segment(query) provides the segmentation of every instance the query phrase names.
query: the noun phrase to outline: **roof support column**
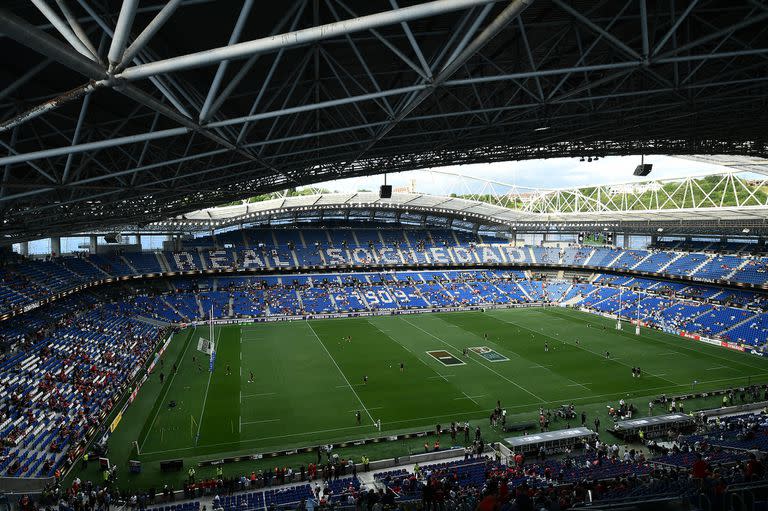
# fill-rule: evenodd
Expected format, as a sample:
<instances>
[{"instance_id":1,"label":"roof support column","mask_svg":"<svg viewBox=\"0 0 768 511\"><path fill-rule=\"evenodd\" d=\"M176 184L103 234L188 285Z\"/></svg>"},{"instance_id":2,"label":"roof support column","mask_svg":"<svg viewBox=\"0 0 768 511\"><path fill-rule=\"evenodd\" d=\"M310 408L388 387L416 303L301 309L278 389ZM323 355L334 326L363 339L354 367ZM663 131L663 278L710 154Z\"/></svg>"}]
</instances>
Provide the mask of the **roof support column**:
<instances>
[{"instance_id":1,"label":"roof support column","mask_svg":"<svg viewBox=\"0 0 768 511\"><path fill-rule=\"evenodd\" d=\"M60 236L50 237L50 248L51 256L56 257L61 255L61 240Z\"/></svg>"}]
</instances>

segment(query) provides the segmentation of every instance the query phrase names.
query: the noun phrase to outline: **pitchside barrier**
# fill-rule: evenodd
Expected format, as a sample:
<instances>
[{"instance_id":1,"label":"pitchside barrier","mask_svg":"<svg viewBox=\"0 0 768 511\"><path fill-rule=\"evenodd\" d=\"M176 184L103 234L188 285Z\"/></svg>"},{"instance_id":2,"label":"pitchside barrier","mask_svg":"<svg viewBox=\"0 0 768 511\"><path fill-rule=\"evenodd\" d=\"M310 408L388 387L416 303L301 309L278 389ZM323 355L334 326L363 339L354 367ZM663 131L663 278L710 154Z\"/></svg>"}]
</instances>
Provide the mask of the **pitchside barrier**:
<instances>
[{"instance_id":1,"label":"pitchside barrier","mask_svg":"<svg viewBox=\"0 0 768 511\"><path fill-rule=\"evenodd\" d=\"M213 325L224 325L247 324L292 321L315 319L329 319L362 317L407 315L429 313L457 312L470 311L481 311L497 309L505 309L543 307L549 305L544 302L535 302L533 303L509 304L487 304L463 307L441 307L419 308L401 310L367 311L345 313L292 315L280 315L265 317L254 317L219 319L215 319L211 321L198 321L178 324L182 328L193 326L209 325L212 321Z\"/></svg>"},{"instance_id":2,"label":"pitchside barrier","mask_svg":"<svg viewBox=\"0 0 768 511\"><path fill-rule=\"evenodd\" d=\"M768 384L752 384L754 385L743 386L745 385L736 386L725 389L702 392L694 392L666 397L666 403L670 403L672 401L682 402L690 399L703 398L714 396L722 396L732 391L737 393L746 392L748 386L754 386L758 391L768 389ZM661 397L658 397L652 400L654 404L665 404ZM692 388L695 388L697 382L692 382ZM751 406L757 403L752 403L751 405L747 404L741 406ZM764 401L760 402L768 405L768 401ZM735 405L733 408L737 408Z\"/></svg>"},{"instance_id":3,"label":"pitchside barrier","mask_svg":"<svg viewBox=\"0 0 768 511\"><path fill-rule=\"evenodd\" d=\"M14 494L39 494L47 487L52 485L55 481L55 477L41 478L29 478L7 477L0 477L0 491L7 496Z\"/></svg>"},{"instance_id":4,"label":"pitchside barrier","mask_svg":"<svg viewBox=\"0 0 768 511\"><path fill-rule=\"evenodd\" d=\"M310 446L287 450L282 450L248 454L223 458L204 460L196 463L200 467L252 460L256 460L301 454L309 454L316 455L319 448L324 456L326 447L330 445L333 449L396 441L417 438L427 438L435 435L435 430L413 432L396 435L391 435L352 440L335 443ZM416 454L395 458L395 464L406 462L402 460L422 460L421 456L434 455L439 458L422 458L426 461L444 458L440 453L456 453L447 457L463 455L464 446L450 446L443 449L426 453ZM446 438L446 442L450 441L450 433L444 430L442 436ZM463 431L458 435L463 436Z\"/></svg>"},{"instance_id":5,"label":"pitchside barrier","mask_svg":"<svg viewBox=\"0 0 768 511\"><path fill-rule=\"evenodd\" d=\"M763 412L768 406L768 401L760 401L751 403L699 411L698 415L708 419L731 415L737 415L752 412L757 415Z\"/></svg>"}]
</instances>

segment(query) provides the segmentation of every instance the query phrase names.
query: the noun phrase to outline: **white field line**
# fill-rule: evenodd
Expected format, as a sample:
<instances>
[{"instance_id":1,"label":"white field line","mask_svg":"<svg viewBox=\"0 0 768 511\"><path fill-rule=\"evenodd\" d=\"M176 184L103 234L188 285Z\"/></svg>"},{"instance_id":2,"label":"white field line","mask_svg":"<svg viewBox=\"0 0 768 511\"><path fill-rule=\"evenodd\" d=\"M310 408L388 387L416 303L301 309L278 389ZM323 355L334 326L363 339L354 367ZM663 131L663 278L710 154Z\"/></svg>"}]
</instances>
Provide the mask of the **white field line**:
<instances>
[{"instance_id":1,"label":"white field line","mask_svg":"<svg viewBox=\"0 0 768 511\"><path fill-rule=\"evenodd\" d=\"M323 343L312 326L308 320L306 323L308 325L314 336L323 349L327 354L345 381L349 388L353 393L362 407L365 411L372 423L376 422L368 410L360 397L341 369L338 364Z\"/></svg>"},{"instance_id":2,"label":"white field line","mask_svg":"<svg viewBox=\"0 0 768 511\"><path fill-rule=\"evenodd\" d=\"M154 426L154 424L164 401L167 396L168 392L172 386L173 382L178 371L171 375L171 379L168 385L161 401L161 406L157 409L150 425ZM189 347L193 342L191 338L182 355L181 360L183 363L187 351ZM149 435L148 431L141 445L140 450L142 449ZM194 337L194 332L196 332L197 327L195 327L192 334Z\"/></svg>"},{"instance_id":3,"label":"white field line","mask_svg":"<svg viewBox=\"0 0 768 511\"><path fill-rule=\"evenodd\" d=\"M241 440L238 444L241 446L248 443L285 438L359 429L369 429L368 425L361 426L351 426L320 430ZM563 402L590 402L597 399L608 397L618 398L624 394L623 392L586 396L582 395L541 403L547 405L559 404ZM457 416L456 412L425 417L412 418L388 422L389 425L418 422ZM741 381L745 378L754 378L766 375L762 373L715 380L700 381L699 385L737 380ZM670 385L640 389L650 395L655 391L673 388L689 388L690 384ZM190 450L195 447L184 447L167 450L148 452L141 455L148 456ZM530 404L505 407L509 410L521 410L530 409ZM213 444L206 444L206 447L215 447L234 444L232 441ZM489 412L494 409L488 409L471 412L479 414ZM474 420L487 418L478 415Z\"/></svg>"},{"instance_id":4,"label":"white field line","mask_svg":"<svg viewBox=\"0 0 768 511\"><path fill-rule=\"evenodd\" d=\"M546 401L505 376L488 366L487 366L471 357L468 359L473 360L483 367L492 372L501 378L517 387L535 398L542 403ZM424 329L404 318L403 321L407 323L439 341L455 350L457 353L462 351L454 346Z\"/></svg>"}]
</instances>

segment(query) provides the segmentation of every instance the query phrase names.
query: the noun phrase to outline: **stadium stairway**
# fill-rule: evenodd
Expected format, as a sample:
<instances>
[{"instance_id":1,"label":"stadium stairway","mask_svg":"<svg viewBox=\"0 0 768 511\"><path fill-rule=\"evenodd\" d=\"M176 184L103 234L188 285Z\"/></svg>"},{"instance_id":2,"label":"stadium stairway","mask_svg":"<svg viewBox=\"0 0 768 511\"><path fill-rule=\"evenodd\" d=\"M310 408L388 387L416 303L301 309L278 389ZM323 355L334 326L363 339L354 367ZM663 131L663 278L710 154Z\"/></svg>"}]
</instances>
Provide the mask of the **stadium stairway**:
<instances>
[{"instance_id":1,"label":"stadium stairway","mask_svg":"<svg viewBox=\"0 0 768 511\"><path fill-rule=\"evenodd\" d=\"M703 267L710 263L713 258L714 257L710 254L704 254L705 258L702 262L692 269L689 273L690 276L695 276L697 272L701 270Z\"/></svg>"},{"instance_id":2,"label":"stadium stairway","mask_svg":"<svg viewBox=\"0 0 768 511\"><path fill-rule=\"evenodd\" d=\"M403 233L403 238L408 249L412 249L413 247L409 238L407 234L407 231L404 230ZM381 233L380 231L380 235L381 237ZM383 238L382 236L382 240L383 242Z\"/></svg>"},{"instance_id":3,"label":"stadium stairway","mask_svg":"<svg viewBox=\"0 0 768 511\"><path fill-rule=\"evenodd\" d=\"M660 267L657 271L657 273L664 273L665 270L679 259L687 254L683 252L677 252L676 255L665 264Z\"/></svg>"},{"instance_id":4,"label":"stadium stairway","mask_svg":"<svg viewBox=\"0 0 768 511\"><path fill-rule=\"evenodd\" d=\"M300 293L299 294L298 290L294 290L297 300L299 306L299 310L307 312L304 305L303 300Z\"/></svg>"},{"instance_id":5,"label":"stadium stairway","mask_svg":"<svg viewBox=\"0 0 768 511\"><path fill-rule=\"evenodd\" d=\"M524 286L522 286L518 281L516 284L520 290L523 295L530 301L534 301L531 297L527 291Z\"/></svg>"},{"instance_id":6,"label":"stadium stairway","mask_svg":"<svg viewBox=\"0 0 768 511\"><path fill-rule=\"evenodd\" d=\"M735 275L749 263L750 259L744 259L739 265L730 272L722 277L724 278L722 279L728 280L732 279Z\"/></svg>"},{"instance_id":7,"label":"stadium stairway","mask_svg":"<svg viewBox=\"0 0 768 511\"><path fill-rule=\"evenodd\" d=\"M174 312L179 316L181 317L185 317L185 315L183 314L175 307L164 297L160 297L161 302Z\"/></svg>"},{"instance_id":8,"label":"stadium stairway","mask_svg":"<svg viewBox=\"0 0 768 511\"><path fill-rule=\"evenodd\" d=\"M158 252L155 252L158 262L164 273L165 272L170 272L172 271L170 266L164 254L164 252L160 251L156 251Z\"/></svg>"},{"instance_id":9,"label":"stadium stairway","mask_svg":"<svg viewBox=\"0 0 768 511\"><path fill-rule=\"evenodd\" d=\"M132 272L132 273L136 274L141 273L137 271L137 270L130 262L127 258L121 255L119 258L122 263L123 264L127 266Z\"/></svg>"},{"instance_id":10,"label":"stadium stairway","mask_svg":"<svg viewBox=\"0 0 768 511\"><path fill-rule=\"evenodd\" d=\"M718 337L719 336L727 336L730 332L734 332L738 330L741 326L746 324L755 320L756 316L749 316L742 320L719 333Z\"/></svg>"},{"instance_id":11,"label":"stadium stairway","mask_svg":"<svg viewBox=\"0 0 768 511\"><path fill-rule=\"evenodd\" d=\"M331 304L336 311L340 310L339 309L338 305L334 296L334 293L329 293L328 297Z\"/></svg>"},{"instance_id":12,"label":"stadium stairway","mask_svg":"<svg viewBox=\"0 0 768 511\"><path fill-rule=\"evenodd\" d=\"M584 266L588 266L590 263L590 261L596 253L596 250L593 248L584 260L583 264Z\"/></svg>"},{"instance_id":13,"label":"stadium stairway","mask_svg":"<svg viewBox=\"0 0 768 511\"><path fill-rule=\"evenodd\" d=\"M634 270L635 269L645 262L651 257L652 257L653 253L649 251L646 255L646 256L630 267L630 269Z\"/></svg>"},{"instance_id":14,"label":"stadium stairway","mask_svg":"<svg viewBox=\"0 0 768 511\"><path fill-rule=\"evenodd\" d=\"M90 258L86 257L81 259L84 261L87 261L88 264L95 268L98 273L102 274L106 277L110 277L111 275L107 272L94 263L94 261Z\"/></svg>"},{"instance_id":15,"label":"stadium stairway","mask_svg":"<svg viewBox=\"0 0 768 511\"><path fill-rule=\"evenodd\" d=\"M575 306L579 304L583 300L589 297L593 293L595 292L597 288L592 288L587 294L582 297L576 295L561 303L561 305L568 306ZM566 294L567 296L567 291Z\"/></svg>"},{"instance_id":16,"label":"stadium stairway","mask_svg":"<svg viewBox=\"0 0 768 511\"><path fill-rule=\"evenodd\" d=\"M624 251L618 251L618 252L617 256L610 261L605 267L609 268L613 268L615 263L620 259L621 259L624 254Z\"/></svg>"}]
</instances>

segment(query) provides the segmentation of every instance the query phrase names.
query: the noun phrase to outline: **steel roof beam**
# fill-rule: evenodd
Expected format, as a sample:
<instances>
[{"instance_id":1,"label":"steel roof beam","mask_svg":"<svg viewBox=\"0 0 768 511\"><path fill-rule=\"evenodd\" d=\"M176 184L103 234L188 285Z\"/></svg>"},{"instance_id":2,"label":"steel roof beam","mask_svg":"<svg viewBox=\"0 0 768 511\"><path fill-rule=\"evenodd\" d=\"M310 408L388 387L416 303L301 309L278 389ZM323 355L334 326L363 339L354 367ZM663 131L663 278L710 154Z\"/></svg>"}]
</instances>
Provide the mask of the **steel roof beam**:
<instances>
[{"instance_id":1,"label":"steel roof beam","mask_svg":"<svg viewBox=\"0 0 768 511\"><path fill-rule=\"evenodd\" d=\"M249 116L210 123L208 127L217 127L240 124L257 120L263 120L298 113L374 99L382 96L391 96L430 89L429 85L417 85L386 91L355 96L266 112ZM147 133L98 142L94 142L95 146L77 146L48 149L11 157L0 158L0 164L24 162L27 155L31 160L66 154L127 143L127 144L176 136L193 129L174 128L152 133ZM640 64L632 62L624 62L572 68L545 70L464 79L446 80L444 86L468 85L493 81L502 81L537 76L545 76L575 72L633 68ZM743 84L763 81L764 79L750 79L715 82L706 86ZM661 63L692 61L698 60L705 57L692 55L675 57L670 60L660 59ZM751 51L745 51L745 54L768 53L768 49L756 49ZM674 91L673 87L646 91L641 93ZM592 97L596 99L610 97L626 97L627 93L607 96L603 95ZM739 52L727 52L723 56L730 57ZM718 58L720 54L706 56L706 58ZM630 95L637 95L642 92L631 92ZM687 88L700 88L699 84Z\"/></svg>"},{"instance_id":2,"label":"steel roof beam","mask_svg":"<svg viewBox=\"0 0 768 511\"><path fill-rule=\"evenodd\" d=\"M148 43L174 13L180 4L182 0L170 0L147 25L144 29L128 48L124 52L120 58L120 62L117 67L118 71L128 65Z\"/></svg>"},{"instance_id":3,"label":"steel roof beam","mask_svg":"<svg viewBox=\"0 0 768 511\"><path fill-rule=\"evenodd\" d=\"M550 0L556 5L596 33L601 35L614 46L630 57L640 61L642 60L642 56L612 34L589 19L574 8L561 0Z\"/></svg>"},{"instance_id":4,"label":"steel roof beam","mask_svg":"<svg viewBox=\"0 0 768 511\"><path fill-rule=\"evenodd\" d=\"M77 144L88 107L90 102L91 94L86 94L83 99L83 100L73 136L71 145ZM66 183L68 179L71 166L74 156L71 152L67 157L64 170L61 181L62 183Z\"/></svg>"},{"instance_id":5,"label":"steel roof beam","mask_svg":"<svg viewBox=\"0 0 768 511\"><path fill-rule=\"evenodd\" d=\"M46 0L30 0L50 23L78 53L91 60L98 61L98 56L81 41L78 37L71 29L56 13L48 4Z\"/></svg>"},{"instance_id":6,"label":"steel roof beam","mask_svg":"<svg viewBox=\"0 0 768 511\"><path fill-rule=\"evenodd\" d=\"M72 30L77 37L95 58L100 62L99 53L69 8L65 0L56 0L56 2L66 19Z\"/></svg>"},{"instance_id":7,"label":"steel roof beam","mask_svg":"<svg viewBox=\"0 0 768 511\"><path fill-rule=\"evenodd\" d=\"M122 59L135 17L138 0L122 0L121 8L112 39L108 54L109 66L110 74L122 61Z\"/></svg>"},{"instance_id":8,"label":"steel roof beam","mask_svg":"<svg viewBox=\"0 0 768 511\"><path fill-rule=\"evenodd\" d=\"M234 90L248 74L255 63L259 60L260 55L256 55L249 58L240 68L233 78L227 81L227 85L224 89L212 103L204 117L203 122L207 121L216 114L226 99L228 99ZM294 21L288 31L293 31L299 22L305 6L307 2L304 0L297 0L293 3L292 7L280 21L269 35L274 35L280 31L292 17Z\"/></svg>"},{"instance_id":9,"label":"steel roof beam","mask_svg":"<svg viewBox=\"0 0 768 511\"><path fill-rule=\"evenodd\" d=\"M687 18L691 11L695 8L699 1L700 0L690 0L687 7L676 20L672 26L659 41L655 46L651 54L651 57L655 57L663 48L671 37L673 37L681 24Z\"/></svg>"},{"instance_id":10,"label":"steel roof beam","mask_svg":"<svg viewBox=\"0 0 768 511\"><path fill-rule=\"evenodd\" d=\"M217 70L199 114L198 118L201 123L208 118L208 112L223 79L230 60L224 60L219 63ZM244 0L241 10L228 42L229 47L236 44L240 37L246 21L251 11L254 0Z\"/></svg>"},{"instance_id":11,"label":"steel roof beam","mask_svg":"<svg viewBox=\"0 0 768 511\"><path fill-rule=\"evenodd\" d=\"M116 76L128 80L134 80L156 75L215 64L224 60L233 60L278 50L283 47L303 45L343 35L421 18L434 16L500 0L433 0L433 1L393 10L300 30L294 32L236 44L127 68Z\"/></svg>"}]
</instances>

